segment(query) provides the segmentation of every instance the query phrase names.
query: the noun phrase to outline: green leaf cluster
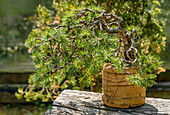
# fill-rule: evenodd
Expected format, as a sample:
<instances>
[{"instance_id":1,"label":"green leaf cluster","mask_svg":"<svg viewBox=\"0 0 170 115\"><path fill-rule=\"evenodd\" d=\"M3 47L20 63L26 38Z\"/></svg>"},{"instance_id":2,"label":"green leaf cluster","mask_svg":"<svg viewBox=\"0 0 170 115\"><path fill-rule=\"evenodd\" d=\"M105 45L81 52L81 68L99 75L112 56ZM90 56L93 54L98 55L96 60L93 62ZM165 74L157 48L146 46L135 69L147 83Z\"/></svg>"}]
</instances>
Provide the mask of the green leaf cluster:
<instances>
[{"instance_id":1,"label":"green leaf cluster","mask_svg":"<svg viewBox=\"0 0 170 115\"><path fill-rule=\"evenodd\" d=\"M29 86L28 90L21 92L19 89L16 95L18 98L22 98L22 95L27 98L28 102L31 99L35 100L39 98L44 101L48 101L49 99L53 99L53 95L58 95L61 90L68 88L83 90L87 87L91 86L95 83L95 79L101 79L101 75L100 73L105 62L106 63L113 63L113 65L119 69L122 69L127 64L120 64L120 60L119 57L115 58L114 55L116 53L115 50L118 46L118 36L106 33L100 30L96 30L96 36L94 36L92 31L86 28L82 29L76 28L69 32L67 28L62 27L57 30L57 37L56 32L53 28L60 24L69 26L70 22L72 22L72 25L76 25L80 20L84 20L88 23L95 16L99 15L90 12L88 16L77 19L72 18L77 14L73 11L76 9L81 9L85 7L88 7L93 10L96 11L106 10L106 12L110 12L123 18L124 24L129 31L132 31L135 27L138 31L142 39L142 45L141 54L138 63L140 65L139 74L127 77L131 84L148 87L152 86L155 82L155 74L158 68L162 62L160 61L159 54L165 47L165 39L164 34L162 29L163 23L157 17L160 11L158 7L159 3L157 0L150 0L146 1L140 0L138 2L130 0L102 0L98 1L94 0L73 0L75 1L67 0L64 1L60 0L53 0L53 6L56 13L53 12L43 6L38 6L37 10L38 12L38 17L36 22L37 28L33 29L25 43L26 47L28 47L30 53L35 67L35 73L29 77ZM73 60L65 66L65 63L72 59L70 56L74 50L74 42L77 47L73 56L77 56ZM62 66L64 66L64 68L53 73L50 72L55 70L55 69ZM62 49L61 50L62 54L58 52L58 48ZM73 40L67 36L74 37L76 38Z\"/></svg>"}]
</instances>

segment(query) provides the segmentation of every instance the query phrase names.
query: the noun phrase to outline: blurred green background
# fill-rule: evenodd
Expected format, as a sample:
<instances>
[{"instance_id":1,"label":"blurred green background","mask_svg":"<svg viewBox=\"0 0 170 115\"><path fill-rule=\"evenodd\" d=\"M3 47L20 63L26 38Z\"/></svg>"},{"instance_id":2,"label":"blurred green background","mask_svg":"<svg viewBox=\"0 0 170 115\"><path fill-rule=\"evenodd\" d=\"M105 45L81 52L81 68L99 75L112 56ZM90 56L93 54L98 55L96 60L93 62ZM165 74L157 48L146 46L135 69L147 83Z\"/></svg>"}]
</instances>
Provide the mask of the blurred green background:
<instances>
[{"instance_id":1,"label":"blurred green background","mask_svg":"<svg viewBox=\"0 0 170 115\"><path fill-rule=\"evenodd\" d=\"M161 7L160 5L161 9L161 15L160 13L159 18L161 18L165 23L164 31L167 38L166 43L166 47L165 51L163 51L161 55L162 59L164 62L164 63L163 67L169 70L170 70L170 50L167 49L170 49L170 0L161 0Z\"/></svg>"},{"instance_id":2,"label":"blurred green background","mask_svg":"<svg viewBox=\"0 0 170 115\"><path fill-rule=\"evenodd\" d=\"M32 28L34 28L33 22L36 17L35 15L36 13L36 7L40 4L45 6L50 9L51 9L52 0L0 0L0 103L6 104L15 103L25 103L25 101L23 100L17 100L14 95L15 92L18 87L25 86L27 85L27 81L28 77L34 70L32 63L26 48L25 49L24 43L28 35ZM161 6L160 5L161 10L161 14L159 16L160 19L165 22L165 26L164 28L165 34L167 38L166 43L166 49L161 54L162 59L164 62L163 67L167 69L167 71L158 75L158 82L166 82L166 84L161 84L155 87L163 87L170 88L170 50L168 50L170 47L170 0L160 0ZM170 92L165 91L167 92L160 92L160 95L164 94L163 98L170 98ZM159 92L156 93L152 90L150 94L148 93L149 96L158 95L159 98ZM1 115L2 111L0 108L0 113Z\"/></svg>"},{"instance_id":3,"label":"blurred green background","mask_svg":"<svg viewBox=\"0 0 170 115\"><path fill-rule=\"evenodd\" d=\"M31 61L27 52L27 50L24 45L24 42L27 37L33 26L32 20L33 21L34 20L36 11L36 7L40 4L44 5L48 7L51 5L52 0L4 0L0 0L0 28L0 61L0 71L4 72L12 72L33 71L33 67L31 63Z\"/></svg>"},{"instance_id":4,"label":"blurred green background","mask_svg":"<svg viewBox=\"0 0 170 115\"><path fill-rule=\"evenodd\" d=\"M23 100L17 100L14 94L18 87L26 86L27 84L28 77L34 70L32 63L26 48L25 49L24 43L28 35L32 28L34 28L33 22L34 18L35 20L36 8L39 4L47 6L49 9L52 2L52 0L0 0L0 115L43 115L46 110L51 106L51 103L41 103L37 101L31 103L27 103Z\"/></svg>"}]
</instances>

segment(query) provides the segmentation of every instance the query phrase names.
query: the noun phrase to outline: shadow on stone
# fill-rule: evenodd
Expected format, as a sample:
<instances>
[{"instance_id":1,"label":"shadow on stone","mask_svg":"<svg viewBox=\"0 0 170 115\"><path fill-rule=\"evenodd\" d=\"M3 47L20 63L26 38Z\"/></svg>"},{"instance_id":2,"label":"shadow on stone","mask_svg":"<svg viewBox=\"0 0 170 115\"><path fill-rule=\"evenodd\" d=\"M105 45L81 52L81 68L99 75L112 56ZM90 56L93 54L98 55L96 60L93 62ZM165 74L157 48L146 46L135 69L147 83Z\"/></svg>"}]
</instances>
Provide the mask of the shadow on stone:
<instances>
[{"instance_id":1,"label":"shadow on stone","mask_svg":"<svg viewBox=\"0 0 170 115\"><path fill-rule=\"evenodd\" d=\"M106 108L106 110L112 111L122 114L157 114L158 113L158 109L152 105L147 103L146 103L143 105L138 107L125 109L117 108L107 107L109 106L104 105Z\"/></svg>"},{"instance_id":2,"label":"shadow on stone","mask_svg":"<svg viewBox=\"0 0 170 115\"><path fill-rule=\"evenodd\" d=\"M119 108L109 107L103 104L103 101L102 103L100 99L98 100L96 100L92 102L88 102L86 101L82 102L82 105L85 105L86 109L86 113L88 110L88 113L92 113L105 114L119 114L117 115L126 114L124 115L129 114L156 114L158 113L158 109L152 105L147 103L146 103L143 105L138 107L125 109Z\"/></svg>"},{"instance_id":3,"label":"shadow on stone","mask_svg":"<svg viewBox=\"0 0 170 115\"><path fill-rule=\"evenodd\" d=\"M146 103L142 106L134 108L126 109L122 109L109 107L101 104L101 107L100 105L96 106L90 106L91 104L87 102L84 102L82 103L86 105L83 107L81 107L80 106L81 110L75 109L73 106L73 108L69 106L70 107L62 106L64 107L57 106L53 106L53 108L52 109L47 111L45 115L53 115L57 113L64 114L74 114L72 113L77 114L86 115L90 115L94 114L94 115L98 114L109 115L113 114L120 115L129 115L133 114L138 115L149 114L156 115L158 114L158 110L153 106L149 104Z\"/></svg>"},{"instance_id":4,"label":"shadow on stone","mask_svg":"<svg viewBox=\"0 0 170 115\"><path fill-rule=\"evenodd\" d=\"M138 114L136 113L141 114L157 114L158 113L158 109L152 105L147 103L146 103L143 105L138 107L126 109L119 109L119 111L121 111L125 113L134 114Z\"/></svg>"}]
</instances>

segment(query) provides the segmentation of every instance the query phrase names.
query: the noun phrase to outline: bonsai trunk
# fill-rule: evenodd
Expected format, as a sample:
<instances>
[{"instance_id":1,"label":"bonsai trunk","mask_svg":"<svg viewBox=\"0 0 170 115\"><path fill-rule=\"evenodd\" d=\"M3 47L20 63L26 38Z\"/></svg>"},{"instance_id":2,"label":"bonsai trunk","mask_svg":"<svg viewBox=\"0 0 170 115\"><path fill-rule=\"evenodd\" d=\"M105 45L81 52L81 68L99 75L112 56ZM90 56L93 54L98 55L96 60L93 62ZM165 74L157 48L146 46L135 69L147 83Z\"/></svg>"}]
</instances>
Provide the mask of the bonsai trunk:
<instances>
[{"instance_id":1,"label":"bonsai trunk","mask_svg":"<svg viewBox=\"0 0 170 115\"><path fill-rule=\"evenodd\" d=\"M126 36L126 32L124 32L122 33L123 41L123 45L124 43L123 50L125 58L125 60L131 60L129 58L130 57L132 59L134 59L134 53L135 52L131 51L128 53L129 57L128 56L127 57L127 52L131 46L132 43L131 38L130 38Z\"/></svg>"},{"instance_id":2,"label":"bonsai trunk","mask_svg":"<svg viewBox=\"0 0 170 115\"><path fill-rule=\"evenodd\" d=\"M94 74L94 78L93 83L91 87L91 91L94 92L99 92L99 88L100 82L99 77L100 79L100 75L95 76Z\"/></svg>"}]
</instances>

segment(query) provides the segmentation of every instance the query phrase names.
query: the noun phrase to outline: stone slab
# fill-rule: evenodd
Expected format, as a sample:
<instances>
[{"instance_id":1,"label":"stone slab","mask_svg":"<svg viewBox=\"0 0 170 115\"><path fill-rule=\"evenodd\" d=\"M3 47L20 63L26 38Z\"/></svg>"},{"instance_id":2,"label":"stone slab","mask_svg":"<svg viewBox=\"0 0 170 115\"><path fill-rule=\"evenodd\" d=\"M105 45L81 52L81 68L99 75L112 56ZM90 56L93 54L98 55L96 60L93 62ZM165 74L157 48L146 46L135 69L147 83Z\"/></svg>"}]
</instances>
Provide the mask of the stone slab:
<instances>
[{"instance_id":1,"label":"stone slab","mask_svg":"<svg viewBox=\"0 0 170 115\"><path fill-rule=\"evenodd\" d=\"M0 72L0 84L27 84L28 83L28 79L29 77L32 73L31 72L19 73L12 73L4 72Z\"/></svg>"},{"instance_id":2,"label":"stone slab","mask_svg":"<svg viewBox=\"0 0 170 115\"><path fill-rule=\"evenodd\" d=\"M31 73L35 70L33 65L32 62L23 62L13 63L15 62L12 63L0 64L0 73L26 73L31 72Z\"/></svg>"},{"instance_id":3,"label":"stone slab","mask_svg":"<svg viewBox=\"0 0 170 115\"><path fill-rule=\"evenodd\" d=\"M124 109L112 108L104 105L102 101L102 94L100 93L88 92L84 91L70 90L64 90L56 99L53 103L52 105L52 109L48 110L45 114L46 115L87 115L133 115L143 115L150 114L155 115L160 114L158 115L166 114L170 114L170 101L169 99L151 98L146 98L146 100L145 104L139 107L127 109Z\"/></svg>"}]
</instances>

